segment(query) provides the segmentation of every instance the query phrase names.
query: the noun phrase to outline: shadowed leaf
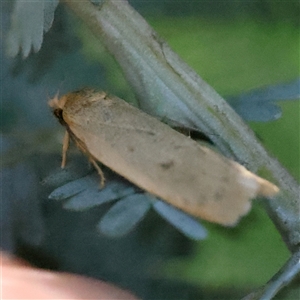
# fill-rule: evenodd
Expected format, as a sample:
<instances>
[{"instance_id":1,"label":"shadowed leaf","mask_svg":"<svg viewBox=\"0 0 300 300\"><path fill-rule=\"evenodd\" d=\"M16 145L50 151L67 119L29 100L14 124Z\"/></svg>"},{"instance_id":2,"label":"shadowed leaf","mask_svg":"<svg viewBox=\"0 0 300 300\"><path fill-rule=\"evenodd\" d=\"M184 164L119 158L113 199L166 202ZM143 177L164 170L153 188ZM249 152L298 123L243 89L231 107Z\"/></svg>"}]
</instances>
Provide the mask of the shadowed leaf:
<instances>
[{"instance_id":1,"label":"shadowed leaf","mask_svg":"<svg viewBox=\"0 0 300 300\"><path fill-rule=\"evenodd\" d=\"M235 97L229 97L228 101L240 116L247 121L266 122L270 121L275 120L281 117L282 113L281 108L274 102L279 101L288 100L292 100L300 98L300 79L297 79L292 82L281 84L267 86L263 88L255 89L251 91L247 92Z\"/></svg>"},{"instance_id":2,"label":"shadowed leaf","mask_svg":"<svg viewBox=\"0 0 300 300\"><path fill-rule=\"evenodd\" d=\"M158 200L153 204L153 208L165 219L175 227L181 232L188 237L197 240L201 240L207 238L207 230L200 224L198 220L195 219L187 214L164 202L159 200Z\"/></svg>"},{"instance_id":3,"label":"shadowed leaf","mask_svg":"<svg viewBox=\"0 0 300 300\"><path fill-rule=\"evenodd\" d=\"M118 237L126 234L133 229L133 228L145 215L151 206L151 202L149 198L144 194L135 194L124 198L116 203L103 217L97 227L100 231L106 235L113 237Z\"/></svg>"},{"instance_id":4,"label":"shadowed leaf","mask_svg":"<svg viewBox=\"0 0 300 300\"><path fill-rule=\"evenodd\" d=\"M97 182L93 182L93 186L85 190L74 196L68 201L64 204L64 208L74 210L83 210L91 208L95 206L103 204L129 195L135 193L135 188L132 186L122 182L116 181L112 181L106 184L105 188L101 189L99 185L99 180L95 181Z\"/></svg>"}]
</instances>

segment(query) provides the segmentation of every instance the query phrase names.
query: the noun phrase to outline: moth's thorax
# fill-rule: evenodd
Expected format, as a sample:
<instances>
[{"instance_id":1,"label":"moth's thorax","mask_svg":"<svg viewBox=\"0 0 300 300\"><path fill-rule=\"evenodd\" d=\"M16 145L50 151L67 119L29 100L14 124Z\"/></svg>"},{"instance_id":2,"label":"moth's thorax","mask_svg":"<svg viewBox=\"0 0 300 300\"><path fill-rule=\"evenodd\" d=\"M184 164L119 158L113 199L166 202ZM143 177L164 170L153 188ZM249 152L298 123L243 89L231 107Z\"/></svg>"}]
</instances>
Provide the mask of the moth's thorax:
<instances>
[{"instance_id":1,"label":"moth's thorax","mask_svg":"<svg viewBox=\"0 0 300 300\"><path fill-rule=\"evenodd\" d=\"M88 89L84 89L76 92L70 93L66 95L66 99L64 107L64 112L69 115L72 115L79 114L85 110L85 108L89 108L96 104L99 105L97 104L101 103L103 99L105 102L107 94L104 92L96 92L93 90Z\"/></svg>"}]
</instances>

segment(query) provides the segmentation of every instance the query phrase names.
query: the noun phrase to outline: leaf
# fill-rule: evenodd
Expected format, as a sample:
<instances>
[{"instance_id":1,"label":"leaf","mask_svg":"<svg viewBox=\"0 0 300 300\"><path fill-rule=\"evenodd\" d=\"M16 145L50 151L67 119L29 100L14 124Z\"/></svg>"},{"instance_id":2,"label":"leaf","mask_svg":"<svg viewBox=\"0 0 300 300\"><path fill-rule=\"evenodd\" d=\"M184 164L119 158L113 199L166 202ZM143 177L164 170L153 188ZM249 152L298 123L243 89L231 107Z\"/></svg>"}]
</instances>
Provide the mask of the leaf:
<instances>
[{"instance_id":1,"label":"leaf","mask_svg":"<svg viewBox=\"0 0 300 300\"><path fill-rule=\"evenodd\" d=\"M48 197L49 199L60 200L68 199L63 206L66 209L77 211L86 210L99 205L115 200L120 199L104 216L98 226L103 233L110 236L115 237L124 235L130 231L144 216L148 210L148 203L153 205L155 210L172 225L188 237L197 240L205 239L207 233L204 227L196 220L189 215L159 200L153 196L147 193L142 193L137 187L114 174L112 178L108 178L107 182L104 188L100 189L98 174L93 174L81 178L68 183L54 190Z\"/></svg>"},{"instance_id":2,"label":"leaf","mask_svg":"<svg viewBox=\"0 0 300 300\"><path fill-rule=\"evenodd\" d=\"M153 207L159 214L176 228L186 236L195 240L204 240L207 236L207 231L199 222L199 221L189 215L178 209L162 201L158 200L154 202Z\"/></svg>"},{"instance_id":3,"label":"leaf","mask_svg":"<svg viewBox=\"0 0 300 300\"><path fill-rule=\"evenodd\" d=\"M57 6L59 2L59 0L50 0L50 1L44 0L45 5L44 10L44 32L46 32L51 28L54 18L54 13Z\"/></svg>"},{"instance_id":4,"label":"leaf","mask_svg":"<svg viewBox=\"0 0 300 300\"><path fill-rule=\"evenodd\" d=\"M230 97L228 100L237 113L243 118L248 121L265 122L275 120L281 117L282 113L281 108L274 102L282 100L292 100L300 98L300 79L296 79L291 82L287 83L267 86L263 88L255 89L253 90L235 97Z\"/></svg>"},{"instance_id":5,"label":"leaf","mask_svg":"<svg viewBox=\"0 0 300 300\"><path fill-rule=\"evenodd\" d=\"M69 160L67 164L63 169L59 166L58 166L52 171L47 175L47 177L42 180L42 184L55 188L61 187L72 181L78 180L79 179L85 176L90 173L91 169L89 165L87 164L86 157L81 156L77 155L74 159L69 156ZM51 195L50 199L52 199ZM53 199L55 199L55 195L54 197Z\"/></svg>"},{"instance_id":6,"label":"leaf","mask_svg":"<svg viewBox=\"0 0 300 300\"><path fill-rule=\"evenodd\" d=\"M19 51L22 51L24 59L27 57L32 49L37 53L41 47L43 39L43 33L49 30L52 24L55 10L58 4L58 0L27 1L17 0L15 2L14 9L11 16L11 26L7 38L7 51L8 55L13 57L17 55Z\"/></svg>"},{"instance_id":7,"label":"leaf","mask_svg":"<svg viewBox=\"0 0 300 300\"><path fill-rule=\"evenodd\" d=\"M70 197L90 188L95 188L99 182L96 178L89 175L73 181L62 186L54 190L48 197L49 199L62 200Z\"/></svg>"},{"instance_id":8,"label":"leaf","mask_svg":"<svg viewBox=\"0 0 300 300\"><path fill-rule=\"evenodd\" d=\"M97 227L102 233L111 237L119 237L124 235L131 231L136 224L142 219L151 207L151 201L146 194L135 194L124 198L116 203L103 217L99 223Z\"/></svg>"},{"instance_id":9,"label":"leaf","mask_svg":"<svg viewBox=\"0 0 300 300\"><path fill-rule=\"evenodd\" d=\"M93 187L90 187L87 189L74 196L68 201L64 204L64 208L74 210L85 210L117 199L122 198L135 193L136 189L132 186L122 182L118 181L112 181L106 184L105 189L104 187L101 191L99 183L99 177L95 183L94 181Z\"/></svg>"}]
</instances>

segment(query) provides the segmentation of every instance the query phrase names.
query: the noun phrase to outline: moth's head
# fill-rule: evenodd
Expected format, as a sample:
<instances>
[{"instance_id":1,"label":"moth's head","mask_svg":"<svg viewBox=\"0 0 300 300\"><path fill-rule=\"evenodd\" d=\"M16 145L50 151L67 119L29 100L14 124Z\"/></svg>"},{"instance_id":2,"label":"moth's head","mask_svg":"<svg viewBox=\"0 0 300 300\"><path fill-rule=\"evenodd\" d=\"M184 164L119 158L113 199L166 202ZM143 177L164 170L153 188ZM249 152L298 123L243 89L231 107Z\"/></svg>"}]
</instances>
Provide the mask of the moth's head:
<instances>
[{"instance_id":1,"label":"moth's head","mask_svg":"<svg viewBox=\"0 0 300 300\"><path fill-rule=\"evenodd\" d=\"M53 98L48 101L48 105L55 110L55 109L59 109L63 110L66 102L67 100L67 99L66 95L63 96L59 98L59 92L57 92L55 96L53 97L55 98Z\"/></svg>"},{"instance_id":2,"label":"moth's head","mask_svg":"<svg viewBox=\"0 0 300 300\"><path fill-rule=\"evenodd\" d=\"M63 125L65 125L65 122L63 118L63 111L67 98L66 96L58 97L59 94L58 91L54 97L48 101L48 104L53 110L54 115L58 118L59 122Z\"/></svg>"}]
</instances>

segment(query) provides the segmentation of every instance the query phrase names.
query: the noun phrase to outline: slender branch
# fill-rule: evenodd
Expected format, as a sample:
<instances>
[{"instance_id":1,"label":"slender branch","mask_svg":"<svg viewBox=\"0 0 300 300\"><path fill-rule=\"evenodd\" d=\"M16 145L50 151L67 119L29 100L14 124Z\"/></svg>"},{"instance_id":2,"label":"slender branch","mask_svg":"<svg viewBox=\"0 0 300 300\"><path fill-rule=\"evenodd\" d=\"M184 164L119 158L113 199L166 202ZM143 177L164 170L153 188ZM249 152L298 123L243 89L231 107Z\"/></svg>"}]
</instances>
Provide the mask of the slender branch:
<instances>
[{"instance_id":1,"label":"slender branch","mask_svg":"<svg viewBox=\"0 0 300 300\"><path fill-rule=\"evenodd\" d=\"M253 133L242 120L220 96L174 53L165 42L161 40L158 36L142 17L126 1L114 0L104 0L98 6L94 5L88 0L75 1L65 0L66 5L76 13L90 28L95 35L100 38L121 66L127 79L134 89L142 109L160 119L174 121L187 127L199 129L207 135L226 156L231 157L243 164L250 170L276 183L281 189L280 195L274 199L264 202L268 213L277 227L290 250L294 251L300 243L300 222L299 218L300 202L299 196L300 190L297 183L275 158L270 157Z\"/></svg>"},{"instance_id":2,"label":"slender branch","mask_svg":"<svg viewBox=\"0 0 300 300\"><path fill-rule=\"evenodd\" d=\"M269 300L273 299L276 294L283 288L293 281L300 272L300 250L295 252L292 256L281 269L265 286L241 299L243 300Z\"/></svg>"}]
</instances>

